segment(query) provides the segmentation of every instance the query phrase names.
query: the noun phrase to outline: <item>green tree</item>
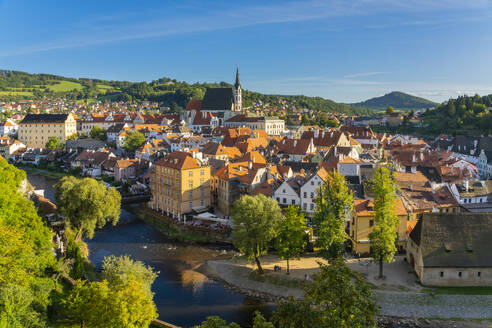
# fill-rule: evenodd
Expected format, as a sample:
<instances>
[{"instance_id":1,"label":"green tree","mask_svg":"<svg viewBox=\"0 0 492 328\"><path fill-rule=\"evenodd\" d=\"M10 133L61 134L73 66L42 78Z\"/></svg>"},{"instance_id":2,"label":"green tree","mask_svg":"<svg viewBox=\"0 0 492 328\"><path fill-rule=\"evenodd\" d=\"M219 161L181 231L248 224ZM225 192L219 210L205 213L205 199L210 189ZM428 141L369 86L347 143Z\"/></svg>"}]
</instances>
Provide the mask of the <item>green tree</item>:
<instances>
[{"instance_id":1,"label":"green tree","mask_svg":"<svg viewBox=\"0 0 492 328\"><path fill-rule=\"evenodd\" d=\"M144 290L142 283L135 280L130 280L127 284L121 285L111 285L105 280L98 282L83 282L79 281L70 293L65 302L67 315L81 323L81 327L102 328L127 328L148 327L153 319L157 318L157 314L156 309L151 297Z\"/></svg>"},{"instance_id":2,"label":"green tree","mask_svg":"<svg viewBox=\"0 0 492 328\"><path fill-rule=\"evenodd\" d=\"M315 201L316 205L316 211L314 215L314 220L317 226L317 246L320 247L323 257L331 259L341 256L344 251L344 244L348 237L345 231L345 224L348 215L353 205L353 194L348 188L345 178L336 171L329 173L326 180L318 189Z\"/></svg>"},{"instance_id":3,"label":"green tree","mask_svg":"<svg viewBox=\"0 0 492 328\"><path fill-rule=\"evenodd\" d=\"M55 186L56 199L57 209L59 213L67 218L73 228L77 230L76 241L80 240L82 236L92 238L96 227L101 228L110 222L115 226L118 221L120 213L121 197L120 193L114 188L107 188L103 183L91 178L87 178L79 179L72 176L65 176Z\"/></svg>"},{"instance_id":4,"label":"green tree","mask_svg":"<svg viewBox=\"0 0 492 328\"><path fill-rule=\"evenodd\" d=\"M153 271L152 267L146 265L142 262L133 260L128 256L122 256L118 257L110 256L104 259L102 267L103 267L102 277L112 285L126 284L133 279L141 282L147 292L151 293L151 286L159 273Z\"/></svg>"},{"instance_id":5,"label":"green tree","mask_svg":"<svg viewBox=\"0 0 492 328\"><path fill-rule=\"evenodd\" d=\"M278 234L275 240L275 247L280 257L281 258L286 260L287 264L287 274L290 274L290 269L289 260L292 258L299 258L299 256L303 251L307 243L305 238L307 229L305 217L298 206L291 205L285 209L284 217L282 219L279 225Z\"/></svg>"},{"instance_id":6,"label":"green tree","mask_svg":"<svg viewBox=\"0 0 492 328\"><path fill-rule=\"evenodd\" d=\"M259 273L263 273L260 261L260 256L267 253L269 244L276 236L277 232L278 224L281 218L281 210L277 202L271 198L261 194L254 196L245 195L235 201L231 212L234 224L233 241L234 246L247 256L248 260L255 262Z\"/></svg>"},{"instance_id":7,"label":"green tree","mask_svg":"<svg viewBox=\"0 0 492 328\"><path fill-rule=\"evenodd\" d=\"M448 102L447 109L448 107L448 115L451 117L455 117L456 113L456 110L455 105L453 99L450 99Z\"/></svg>"},{"instance_id":8,"label":"green tree","mask_svg":"<svg viewBox=\"0 0 492 328\"><path fill-rule=\"evenodd\" d=\"M195 327L198 328L240 328L240 326L239 325L235 323L231 323L229 326L226 321L217 316L210 316L198 326Z\"/></svg>"},{"instance_id":9,"label":"green tree","mask_svg":"<svg viewBox=\"0 0 492 328\"><path fill-rule=\"evenodd\" d=\"M64 146L64 144L60 142L60 141L57 137L51 136L53 137L49 137L48 141L45 146L47 146L45 147L52 150L57 149L62 149Z\"/></svg>"},{"instance_id":10,"label":"green tree","mask_svg":"<svg viewBox=\"0 0 492 328\"><path fill-rule=\"evenodd\" d=\"M359 273L351 270L344 262L343 258L337 258L328 265L320 264L320 271L313 276L313 282L305 287L305 298L301 300L290 299L279 303L277 312L273 314L273 321L281 328L308 328L335 327L339 328L366 327L375 327L374 316L378 313L378 308L372 298L372 293L370 287Z\"/></svg>"},{"instance_id":11,"label":"green tree","mask_svg":"<svg viewBox=\"0 0 492 328\"><path fill-rule=\"evenodd\" d=\"M394 109L390 104L389 106L387 106L386 110L386 114L388 115L393 114L395 110Z\"/></svg>"},{"instance_id":12,"label":"green tree","mask_svg":"<svg viewBox=\"0 0 492 328\"><path fill-rule=\"evenodd\" d=\"M52 254L51 232L44 224L42 220L38 215L33 203L22 195L22 183L26 177L24 172L8 164L4 159L0 157L0 327L44 327L49 294L55 285L50 281L45 272L54 266L56 262Z\"/></svg>"},{"instance_id":13,"label":"green tree","mask_svg":"<svg viewBox=\"0 0 492 328\"><path fill-rule=\"evenodd\" d=\"M94 139L98 139L104 141L107 139L107 135L106 137L107 131L98 126L94 126L90 132L90 137Z\"/></svg>"},{"instance_id":14,"label":"green tree","mask_svg":"<svg viewBox=\"0 0 492 328\"><path fill-rule=\"evenodd\" d=\"M396 193L397 187L394 174L388 167L382 166L377 166L374 177L371 183L374 193L374 201L375 223L374 229L370 234L371 247L374 258L379 262L379 277L383 278L383 262L390 262L394 261L394 256L397 250L395 243L397 236L397 229L399 222L398 216L396 214L395 209L397 196Z\"/></svg>"},{"instance_id":15,"label":"green tree","mask_svg":"<svg viewBox=\"0 0 492 328\"><path fill-rule=\"evenodd\" d=\"M135 152L135 150L142 146L145 142L145 136L141 133L138 131L129 131L126 136L124 140L124 144L123 146L125 150L131 153Z\"/></svg>"}]
</instances>

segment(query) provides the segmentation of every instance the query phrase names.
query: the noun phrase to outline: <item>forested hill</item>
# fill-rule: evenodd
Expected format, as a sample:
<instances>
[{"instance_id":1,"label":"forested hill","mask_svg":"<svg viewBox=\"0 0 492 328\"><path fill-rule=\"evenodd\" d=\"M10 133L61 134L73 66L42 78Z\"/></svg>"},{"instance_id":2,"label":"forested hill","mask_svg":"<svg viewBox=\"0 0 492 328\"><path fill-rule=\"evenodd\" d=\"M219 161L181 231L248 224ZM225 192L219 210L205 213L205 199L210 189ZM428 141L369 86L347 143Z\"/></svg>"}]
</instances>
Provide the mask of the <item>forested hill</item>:
<instances>
[{"instance_id":1,"label":"forested hill","mask_svg":"<svg viewBox=\"0 0 492 328\"><path fill-rule=\"evenodd\" d=\"M430 133L437 135L442 133L445 134L455 134L475 136L483 134L492 134L492 114L490 111L492 108L492 94L480 97L479 95L471 96L461 96L456 99L451 99L438 106L436 109L425 112L424 119L427 125L426 130Z\"/></svg>"},{"instance_id":2,"label":"forested hill","mask_svg":"<svg viewBox=\"0 0 492 328\"><path fill-rule=\"evenodd\" d=\"M202 99L207 88L214 87L232 87L232 85L225 82L215 83L197 83L191 84L168 78L162 78L149 83L145 82L111 81L97 79L77 78L70 78L47 74L32 74L16 71L0 70L0 100L2 101L49 98L61 97L74 100L108 100L141 101L145 100L161 102L165 105L172 107L185 107L189 99ZM350 114L369 114L370 110L336 102L319 97L315 97L284 95L267 95L251 91L243 90L243 105L248 107L257 101L274 105L292 105L298 108L308 108L312 110L331 112L338 112Z\"/></svg>"},{"instance_id":3,"label":"forested hill","mask_svg":"<svg viewBox=\"0 0 492 328\"><path fill-rule=\"evenodd\" d=\"M402 92L394 91L383 96L379 97L372 98L368 100L362 102L351 104L354 106L356 106L373 109L380 110L386 109L389 105L396 109L405 110L415 110L435 107L438 104L426 99L410 95Z\"/></svg>"}]
</instances>

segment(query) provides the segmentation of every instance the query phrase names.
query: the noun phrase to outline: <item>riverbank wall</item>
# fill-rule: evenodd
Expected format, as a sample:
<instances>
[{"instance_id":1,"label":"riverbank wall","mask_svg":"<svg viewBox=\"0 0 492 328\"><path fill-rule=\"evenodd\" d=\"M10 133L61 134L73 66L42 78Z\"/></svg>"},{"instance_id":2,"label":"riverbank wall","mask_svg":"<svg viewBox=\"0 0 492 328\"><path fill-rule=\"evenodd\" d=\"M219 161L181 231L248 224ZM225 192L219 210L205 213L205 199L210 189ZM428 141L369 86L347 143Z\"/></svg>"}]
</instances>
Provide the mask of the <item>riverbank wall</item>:
<instances>
[{"instance_id":1,"label":"riverbank wall","mask_svg":"<svg viewBox=\"0 0 492 328\"><path fill-rule=\"evenodd\" d=\"M141 204L139 205L131 205L124 207L130 212L135 215L141 220L151 225L169 238L182 242L195 243L201 243L208 244L212 243L217 244L232 245L232 239L224 233L210 229L202 228L184 224L152 210L146 206Z\"/></svg>"}]
</instances>

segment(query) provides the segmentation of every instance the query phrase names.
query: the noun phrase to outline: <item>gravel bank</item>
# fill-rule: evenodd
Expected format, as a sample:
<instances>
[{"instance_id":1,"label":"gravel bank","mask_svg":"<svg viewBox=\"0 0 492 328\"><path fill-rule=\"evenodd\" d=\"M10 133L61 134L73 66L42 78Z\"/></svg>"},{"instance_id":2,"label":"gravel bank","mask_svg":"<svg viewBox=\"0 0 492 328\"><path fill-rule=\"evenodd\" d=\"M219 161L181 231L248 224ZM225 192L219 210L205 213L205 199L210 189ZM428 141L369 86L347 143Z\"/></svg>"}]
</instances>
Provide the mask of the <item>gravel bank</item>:
<instances>
[{"instance_id":1,"label":"gravel bank","mask_svg":"<svg viewBox=\"0 0 492 328\"><path fill-rule=\"evenodd\" d=\"M381 310L380 314L384 316L381 320L387 320L387 326L382 322L382 327L491 327L491 322L481 323L470 319L492 319L492 295L432 295L427 293L375 290L374 295ZM203 267L202 272L215 279L219 279L247 294L272 300L285 297L293 296L297 298L302 298L303 290L249 280L248 277L249 269L234 264L229 261L217 261L211 260ZM446 319L461 318L457 321L446 321L419 319L414 318L435 318Z\"/></svg>"}]
</instances>

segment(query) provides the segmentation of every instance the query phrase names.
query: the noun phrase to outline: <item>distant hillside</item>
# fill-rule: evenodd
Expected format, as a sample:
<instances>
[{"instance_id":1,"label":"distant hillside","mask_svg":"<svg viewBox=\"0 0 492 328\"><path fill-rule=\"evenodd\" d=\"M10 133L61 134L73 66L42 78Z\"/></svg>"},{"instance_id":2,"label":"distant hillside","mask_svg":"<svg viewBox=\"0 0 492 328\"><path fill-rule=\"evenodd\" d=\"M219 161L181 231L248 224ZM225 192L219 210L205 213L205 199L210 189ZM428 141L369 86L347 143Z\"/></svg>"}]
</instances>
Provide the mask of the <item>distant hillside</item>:
<instances>
[{"instance_id":1,"label":"distant hillside","mask_svg":"<svg viewBox=\"0 0 492 328\"><path fill-rule=\"evenodd\" d=\"M355 106L379 110L386 109L389 105L396 109L405 110L409 110L431 108L437 106L437 103L431 101L426 99L406 94L402 92L394 91L383 96L379 97L372 98L363 102L351 104Z\"/></svg>"},{"instance_id":2,"label":"distant hillside","mask_svg":"<svg viewBox=\"0 0 492 328\"><path fill-rule=\"evenodd\" d=\"M45 98L65 98L73 100L103 101L107 100L118 101L141 101L145 100L162 102L166 106L173 108L180 107L184 108L190 99L202 99L207 88L214 87L233 87L228 83L224 82L216 83L197 83L191 84L166 77L150 82L107 81L98 79L76 78L70 78L48 74L32 74L16 71L0 70L0 101L35 100ZM316 111L345 113L350 115L357 114L368 114L373 111L367 109L335 102L331 100L318 97L283 95L267 95L251 91L243 90L243 106L248 107L259 101L280 107L286 105L294 106L298 108L306 108Z\"/></svg>"}]
</instances>

